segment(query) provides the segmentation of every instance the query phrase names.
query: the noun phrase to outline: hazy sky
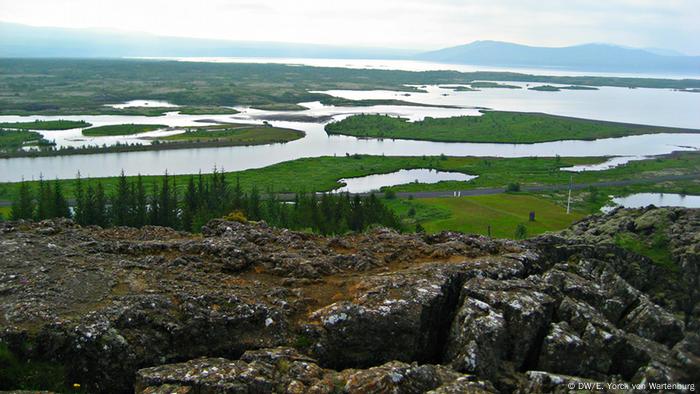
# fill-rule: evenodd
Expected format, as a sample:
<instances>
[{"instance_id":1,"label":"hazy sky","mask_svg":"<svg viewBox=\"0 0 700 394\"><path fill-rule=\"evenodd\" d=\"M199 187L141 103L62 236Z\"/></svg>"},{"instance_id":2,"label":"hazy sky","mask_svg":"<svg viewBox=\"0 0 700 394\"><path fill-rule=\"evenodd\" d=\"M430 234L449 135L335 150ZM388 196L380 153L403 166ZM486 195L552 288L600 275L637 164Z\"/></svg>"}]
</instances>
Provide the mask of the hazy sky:
<instances>
[{"instance_id":1,"label":"hazy sky","mask_svg":"<svg viewBox=\"0 0 700 394\"><path fill-rule=\"evenodd\" d=\"M558 46L592 42L606 42L632 46L669 48L692 54L700 54L700 0L378 0L122 0L112 1L90 0L0 0L0 20L44 26L113 28L167 35L243 40L317 43L324 44L429 49L458 45L477 40L501 40L535 45Z\"/></svg>"}]
</instances>

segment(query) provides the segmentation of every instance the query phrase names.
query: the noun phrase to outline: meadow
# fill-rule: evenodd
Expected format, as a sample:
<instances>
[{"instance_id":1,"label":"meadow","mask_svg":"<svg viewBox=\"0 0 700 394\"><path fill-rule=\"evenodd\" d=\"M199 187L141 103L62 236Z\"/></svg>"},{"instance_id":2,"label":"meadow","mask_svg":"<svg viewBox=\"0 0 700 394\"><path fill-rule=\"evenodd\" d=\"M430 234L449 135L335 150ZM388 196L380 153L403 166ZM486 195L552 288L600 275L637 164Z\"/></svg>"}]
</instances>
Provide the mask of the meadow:
<instances>
[{"instance_id":1,"label":"meadow","mask_svg":"<svg viewBox=\"0 0 700 394\"><path fill-rule=\"evenodd\" d=\"M447 142L514 143L537 143L564 140L589 140L622 137L633 135L660 133L681 133L700 132L699 130L618 123L566 117L537 113L504 112L500 111L483 111L482 116L463 116L444 118L433 118L427 117L423 120L412 122L407 119L385 115L364 114L351 116L339 121L328 124L325 129L328 134L337 134L368 138L408 139Z\"/></svg>"}]
</instances>

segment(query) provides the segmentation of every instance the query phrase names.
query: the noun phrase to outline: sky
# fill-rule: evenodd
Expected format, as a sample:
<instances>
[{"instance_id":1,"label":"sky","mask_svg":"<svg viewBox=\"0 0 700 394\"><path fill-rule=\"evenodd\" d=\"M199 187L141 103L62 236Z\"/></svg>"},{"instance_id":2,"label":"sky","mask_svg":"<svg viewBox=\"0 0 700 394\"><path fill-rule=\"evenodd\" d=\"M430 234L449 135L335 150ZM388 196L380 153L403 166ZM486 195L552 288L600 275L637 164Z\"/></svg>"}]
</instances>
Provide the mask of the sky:
<instances>
[{"instance_id":1,"label":"sky","mask_svg":"<svg viewBox=\"0 0 700 394\"><path fill-rule=\"evenodd\" d=\"M99 28L144 32L161 35L253 41L293 42L351 46L365 46L423 50L436 49L468 43L477 40L495 40L542 46L563 46L594 42L640 47L664 48L700 56L700 0L371 0L123 0L115 1L93 0L0 0L0 20L39 26Z\"/></svg>"}]
</instances>

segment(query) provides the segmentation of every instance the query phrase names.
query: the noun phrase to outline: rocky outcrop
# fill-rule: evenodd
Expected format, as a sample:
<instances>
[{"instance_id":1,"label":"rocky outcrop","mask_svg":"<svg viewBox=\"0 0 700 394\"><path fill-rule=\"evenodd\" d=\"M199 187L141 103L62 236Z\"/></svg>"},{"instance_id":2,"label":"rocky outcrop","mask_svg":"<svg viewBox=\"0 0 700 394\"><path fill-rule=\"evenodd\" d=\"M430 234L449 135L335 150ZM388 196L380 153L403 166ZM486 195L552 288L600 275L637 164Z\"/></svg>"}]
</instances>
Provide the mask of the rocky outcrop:
<instances>
[{"instance_id":1,"label":"rocky outcrop","mask_svg":"<svg viewBox=\"0 0 700 394\"><path fill-rule=\"evenodd\" d=\"M683 293L693 281L693 262L698 262L698 211L675 209L620 210L588 218L562 233L516 242L447 232L429 236L396 233L382 228L366 234L330 238L269 228L262 223L246 224L216 220L204 227L202 236L193 236L162 228L83 228L63 219L38 223L13 222L0 224L0 345L13 359L61 365L64 385L76 383L92 392L195 393L279 392L358 393L566 392L566 383L607 382L700 382L700 339L697 313ZM666 266L619 241L621 233L643 243L665 238L669 244ZM11 382L0 382L0 389L12 389ZM679 273L688 277L672 286Z\"/></svg>"}]
</instances>

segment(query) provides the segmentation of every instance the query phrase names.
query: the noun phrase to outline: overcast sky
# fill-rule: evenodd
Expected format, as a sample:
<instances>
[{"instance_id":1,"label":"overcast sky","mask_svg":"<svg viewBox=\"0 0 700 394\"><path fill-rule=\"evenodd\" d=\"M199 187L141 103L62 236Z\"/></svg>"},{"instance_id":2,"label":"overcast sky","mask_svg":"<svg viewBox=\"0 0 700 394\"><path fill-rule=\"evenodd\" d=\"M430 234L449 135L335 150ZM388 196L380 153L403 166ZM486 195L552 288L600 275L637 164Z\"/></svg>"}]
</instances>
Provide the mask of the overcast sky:
<instances>
[{"instance_id":1,"label":"overcast sky","mask_svg":"<svg viewBox=\"0 0 700 394\"><path fill-rule=\"evenodd\" d=\"M700 54L700 0L377 0L123 0L111 1L89 0L0 0L0 20L42 26L77 27L93 27L141 31L154 34L253 41L301 42L340 45L389 47L413 49L434 49L467 43L476 40L498 40L545 46L560 46L592 42L604 42L639 47L669 48L691 54Z\"/></svg>"}]
</instances>

